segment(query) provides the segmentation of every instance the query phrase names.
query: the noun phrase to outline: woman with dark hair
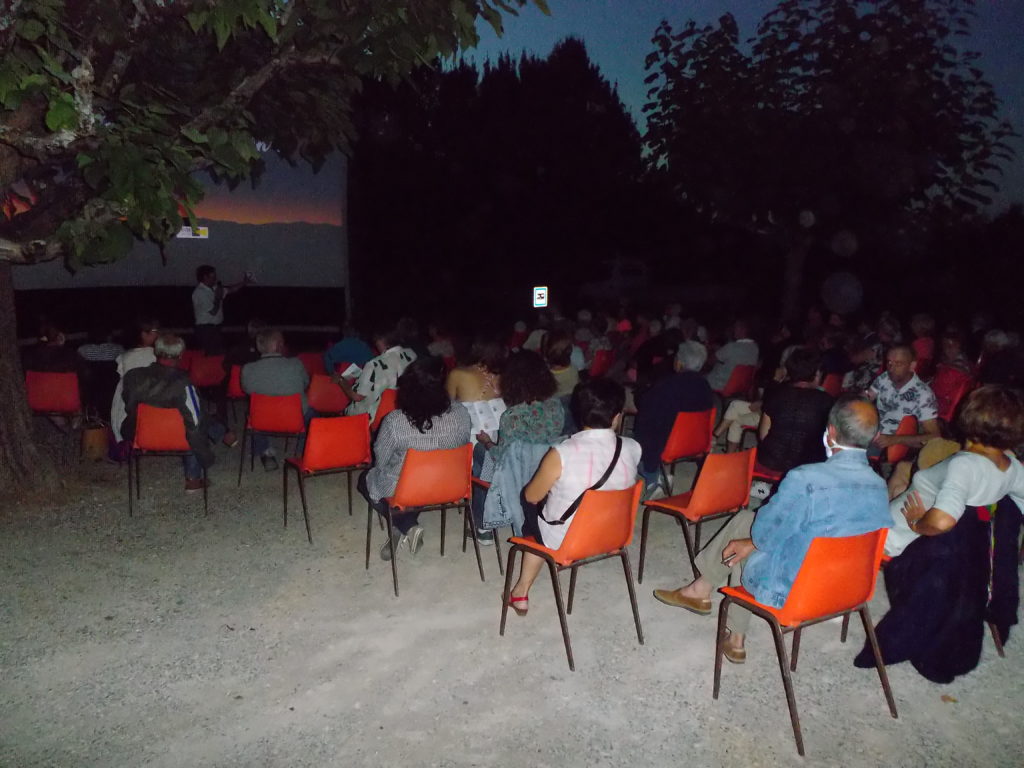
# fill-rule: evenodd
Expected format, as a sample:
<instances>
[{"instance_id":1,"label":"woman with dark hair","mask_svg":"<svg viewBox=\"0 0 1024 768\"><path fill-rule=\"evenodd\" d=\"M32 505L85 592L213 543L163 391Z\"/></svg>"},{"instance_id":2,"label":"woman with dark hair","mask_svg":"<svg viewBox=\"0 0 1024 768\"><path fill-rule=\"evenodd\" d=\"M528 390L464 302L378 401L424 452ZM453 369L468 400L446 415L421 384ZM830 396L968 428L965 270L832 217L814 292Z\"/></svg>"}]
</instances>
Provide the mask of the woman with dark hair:
<instances>
[{"instance_id":1,"label":"woman with dark hair","mask_svg":"<svg viewBox=\"0 0 1024 768\"><path fill-rule=\"evenodd\" d=\"M637 480L641 449L637 441L616 435L625 402L625 391L621 385L608 379L596 378L580 384L573 392L571 406L574 419L582 427L580 431L548 450L532 479L522 492L526 501L523 534L534 537L546 547L558 550L574 518L574 513L562 520L578 498L610 470L602 490L621 490L631 487ZM519 615L526 615L528 608L528 593L544 562L540 557L524 552L519 579L511 591L510 606Z\"/></svg>"},{"instance_id":2,"label":"woman with dark hair","mask_svg":"<svg viewBox=\"0 0 1024 768\"><path fill-rule=\"evenodd\" d=\"M464 408L452 403L445 390L443 362L439 358L427 357L418 359L408 365L398 380L397 409L383 418L374 443L375 465L360 476L357 486L371 506L381 514L386 514L384 499L394 494L408 448L426 450L452 449L467 444L470 438L470 419ZM394 515L394 524L400 538L395 544L396 553L401 545L406 544L413 555L422 547L423 530L418 524L418 512L412 511ZM391 550L389 542L385 542L380 551L382 560L390 560Z\"/></svg>"},{"instance_id":3,"label":"woman with dark hair","mask_svg":"<svg viewBox=\"0 0 1024 768\"><path fill-rule=\"evenodd\" d=\"M908 660L930 681L945 683L973 669L979 660L985 620L991 622L1003 642L1016 618L1018 599L1017 551L1024 497L1024 468L1011 450L1024 440L1024 393L1000 386L984 386L969 395L956 423L965 441L963 450L947 459L914 475L909 489L889 503L894 525L886 540L886 552L893 558L884 571L890 610L877 627L878 640L886 664ZM858 666L874 666L868 648L855 660Z\"/></svg>"},{"instance_id":4,"label":"woman with dark hair","mask_svg":"<svg viewBox=\"0 0 1024 768\"><path fill-rule=\"evenodd\" d=\"M563 397L570 395L579 381L579 374L576 368L571 365L571 358L574 345L572 335L566 330L553 330L546 335L542 347L543 357L555 379L557 385L556 396Z\"/></svg>"},{"instance_id":5,"label":"woman with dark hair","mask_svg":"<svg viewBox=\"0 0 1024 768\"><path fill-rule=\"evenodd\" d=\"M448 396L453 400L463 404L472 422L471 431L472 441L475 445L481 431L493 435L498 431L499 417L506 407L501 395L501 373L507 354L507 348L498 338L489 334L479 334L469 349L462 354L457 367L448 373L445 385Z\"/></svg>"}]
</instances>

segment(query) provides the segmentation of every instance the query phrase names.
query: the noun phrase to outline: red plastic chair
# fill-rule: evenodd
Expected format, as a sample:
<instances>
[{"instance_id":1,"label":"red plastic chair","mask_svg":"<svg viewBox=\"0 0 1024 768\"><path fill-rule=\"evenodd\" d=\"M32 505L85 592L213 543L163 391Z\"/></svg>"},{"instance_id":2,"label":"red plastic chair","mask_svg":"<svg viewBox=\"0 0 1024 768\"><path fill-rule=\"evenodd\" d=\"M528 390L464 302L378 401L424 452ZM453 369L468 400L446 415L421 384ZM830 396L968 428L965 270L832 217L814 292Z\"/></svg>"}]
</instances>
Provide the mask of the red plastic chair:
<instances>
[{"instance_id":1,"label":"red plastic chair","mask_svg":"<svg viewBox=\"0 0 1024 768\"><path fill-rule=\"evenodd\" d=\"M200 388L219 386L227 376L224 367L224 355L210 356L201 355L193 358L188 370L190 379L195 387Z\"/></svg>"},{"instance_id":2,"label":"red plastic chair","mask_svg":"<svg viewBox=\"0 0 1024 768\"><path fill-rule=\"evenodd\" d=\"M395 597L399 595L393 521L394 515L414 509L421 511L440 509L441 513L440 555L444 556L447 509L453 507L463 511L463 523L473 542L481 581L485 581L476 529L470 507L472 472L472 446L467 444L458 448L428 451L409 449L406 453L394 495L386 499L386 530L389 540ZM368 505L366 549L366 570L369 566L374 509Z\"/></svg>"},{"instance_id":3,"label":"red plastic chair","mask_svg":"<svg viewBox=\"0 0 1024 768\"><path fill-rule=\"evenodd\" d=\"M81 413L82 407L78 375L73 372L63 373L28 371L24 374L28 405L35 415L52 416L70 416Z\"/></svg>"},{"instance_id":4,"label":"red plastic chair","mask_svg":"<svg viewBox=\"0 0 1024 768\"><path fill-rule=\"evenodd\" d=\"M732 516L748 504L753 470L756 459L756 447L746 451L727 454L710 454L706 459L691 491L664 499L644 502L638 581L642 583L644 569L649 520L651 511L669 515L677 520L682 528L689 561L694 574L699 574L695 562L695 555L700 549L701 524L708 521ZM695 533L692 542L688 522L695 525Z\"/></svg>"},{"instance_id":5,"label":"red plastic chair","mask_svg":"<svg viewBox=\"0 0 1024 768\"><path fill-rule=\"evenodd\" d=\"M695 461L699 467L711 451L716 413L715 408L706 411L677 413L672 429L660 456L661 460L660 470L668 493L672 491L672 479L676 465L683 461Z\"/></svg>"},{"instance_id":6,"label":"red plastic chair","mask_svg":"<svg viewBox=\"0 0 1024 768\"><path fill-rule=\"evenodd\" d=\"M231 406L232 414L232 420L236 426L238 422L238 418L236 410L236 406L239 401L245 400L248 396L241 387L240 378L241 370L241 366L237 365L232 365L229 372L226 396Z\"/></svg>"},{"instance_id":7,"label":"red plastic chair","mask_svg":"<svg viewBox=\"0 0 1024 768\"><path fill-rule=\"evenodd\" d=\"M186 436L184 420L180 411L175 408L162 408L141 404L137 408L135 434L128 457L128 483L129 515L133 517L133 504L132 485L133 475L135 482L135 499L141 499L141 484L140 459L144 456L158 457L183 456L193 453ZM204 515L208 514L208 494L206 469L202 468Z\"/></svg>"},{"instance_id":8,"label":"red plastic chair","mask_svg":"<svg viewBox=\"0 0 1024 768\"><path fill-rule=\"evenodd\" d=\"M843 374L832 373L825 376L824 380L822 384L822 389L831 396L835 398L842 394L843 388L842 389Z\"/></svg>"},{"instance_id":9,"label":"red plastic chair","mask_svg":"<svg viewBox=\"0 0 1024 768\"><path fill-rule=\"evenodd\" d=\"M386 415L396 409L397 405L397 389L385 389L381 394L381 398L375 415L371 425L371 431L376 432L379 428L381 422Z\"/></svg>"},{"instance_id":10,"label":"red plastic chair","mask_svg":"<svg viewBox=\"0 0 1024 768\"><path fill-rule=\"evenodd\" d=\"M600 349L595 352L589 371L590 377L597 378L605 376L611 368L614 361L614 351L607 349Z\"/></svg>"},{"instance_id":11,"label":"red plastic chair","mask_svg":"<svg viewBox=\"0 0 1024 768\"><path fill-rule=\"evenodd\" d=\"M313 374L307 393L307 400L309 407L321 414L340 414L349 406L350 400L341 388L326 374Z\"/></svg>"},{"instance_id":12,"label":"red plastic chair","mask_svg":"<svg viewBox=\"0 0 1024 768\"><path fill-rule=\"evenodd\" d=\"M249 411L242 435L238 479L239 488L241 483L247 440L251 441L256 434L288 438L301 436L305 431L305 424L300 395L272 396L268 395L252 394L249 398ZM250 471L254 469L255 459L253 448L250 441Z\"/></svg>"},{"instance_id":13,"label":"red plastic chair","mask_svg":"<svg viewBox=\"0 0 1024 768\"><path fill-rule=\"evenodd\" d=\"M347 485L349 512L352 516L352 471L368 469L372 464L372 456L370 444L369 419L367 414L351 416L313 418L310 422L306 444L301 458L288 458L285 463L283 475L283 513L284 527L287 528L289 469L295 469L308 539L311 545L312 541L305 490L305 480L313 477L344 472L347 476Z\"/></svg>"},{"instance_id":14,"label":"red plastic chair","mask_svg":"<svg viewBox=\"0 0 1024 768\"><path fill-rule=\"evenodd\" d=\"M588 490L572 520L561 546L556 550L544 546L531 537L513 537L509 539L511 546L505 571L505 581L499 635L504 634L514 572L515 556L517 552L534 554L544 559L549 568L570 671L575 669L566 617L572 610L578 567L613 557L620 557L625 577L639 644L644 643L627 549L632 540L636 517L644 482L639 480L634 486L620 491ZM564 608L558 572L571 568L568 604Z\"/></svg>"},{"instance_id":15,"label":"red plastic chair","mask_svg":"<svg viewBox=\"0 0 1024 768\"><path fill-rule=\"evenodd\" d=\"M457 365L457 360L455 356L443 356L443 363L447 372L449 372L454 369Z\"/></svg>"},{"instance_id":16,"label":"red plastic chair","mask_svg":"<svg viewBox=\"0 0 1024 768\"><path fill-rule=\"evenodd\" d=\"M854 536L834 538L815 537L810 546L785 603L781 609L759 604L744 587L726 587L718 590L725 596L720 606L715 658L713 698L717 699L720 688L723 648L726 636L728 608L734 602L767 621L772 631L781 671L798 752L802 757L805 753L790 672L796 670L801 632L805 627L855 612L859 613L875 658L877 670L892 718L898 717L896 708L868 608L868 603L873 596L887 529ZM787 659L783 635L793 632L792 660Z\"/></svg>"},{"instance_id":17,"label":"red plastic chair","mask_svg":"<svg viewBox=\"0 0 1024 768\"><path fill-rule=\"evenodd\" d=\"M302 363L311 378L316 374L327 374L322 354L310 352L297 354L297 357Z\"/></svg>"},{"instance_id":18,"label":"red plastic chair","mask_svg":"<svg viewBox=\"0 0 1024 768\"><path fill-rule=\"evenodd\" d=\"M748 397L754 388L757 367L756 365L735 365L724 388L716 392L724 399L728 399L738 397Z\"/></svg>"},{"instance_id":19,"label":"red plastic chair","mask_svg":"<svg viewBox=\"0 0 1024 768\"><path fill-rule=\"evenodd\" d=\"M901 421L894 434L898 436L909 436L918 434L918 420L913 416L905 416ZM903 460L909 452L909 447L905 445L892 445L886 451L886 461L894 465Z\"/></svg>"},{"instance_id":20,"label":"red plastic chair","mask_svg":"<svg viewBox=\"0 0 1024 768\"><path fill-rule=\"evenodd\" d=\"M931 385L933 391L936 397L938 408L938 417L949 423L953 421L956 409L960 402L973 386L973 379L970 374L950 366L939 365Z\"/></svg>"},{"instance_id":21,"label":"red plastic chair","mask_svg":"<svg viewBox=\"0 0 1024 768\"><path fill-rule=\"evenodd\" d=\"M174 366L182 370L190 371L193 363L199 358L204 357L204 353L200 350L190 349L185 349L174 364Z\"/></svg>"}]
</instances>

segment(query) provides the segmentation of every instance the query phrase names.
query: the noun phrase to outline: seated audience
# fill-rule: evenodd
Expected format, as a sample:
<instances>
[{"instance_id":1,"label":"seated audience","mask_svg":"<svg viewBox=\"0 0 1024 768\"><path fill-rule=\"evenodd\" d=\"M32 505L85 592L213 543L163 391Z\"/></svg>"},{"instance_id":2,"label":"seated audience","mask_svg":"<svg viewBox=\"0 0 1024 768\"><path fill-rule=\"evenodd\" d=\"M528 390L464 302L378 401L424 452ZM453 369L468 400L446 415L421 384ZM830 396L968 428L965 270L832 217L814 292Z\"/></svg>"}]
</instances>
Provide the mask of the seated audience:
<instances>
[{"instance_id":1,"label":"seated audience","mask_svg":"<svg viewBox=\"0 0 1024 768\"><path fill-rule=\"evenodd\" d=\"M507 348L499 339L488 334L479 334L462 358L459 365L447 374L445 385L447 393L452 400L462 403L471 420L471 442L476 445L479 435L484 432L494 438L498 430L498 421L506 406L502 398L502 371L507 355ZM482 454L476 454L476 468L479 472Z\"/></svg>"},{"instance_id":2,"label":"seated audience","mask_svg":"<svg viewBox=\"0 0 1024 768\"><path fill-rule=\"evenodd\" d=\"M123 346L113 341L113 330L100 322L91 329L86 343L78 347L80 382L83 404L87 412L98 415L101 420L108 422L110 418L110 405L120 377L117 368L117 359L124 351Z\"/></svg>"},{"instance_id":3,"label":"seated audience","mask_svg":"<svg viewBox=\"0 0 1024 768\"><path fill-rule=\"evenodd\" d=\"M386 499L394 494L408 449L427 450L452 449L470 442L470 419L464 408L452 402L445 390L443 361L434 357L416 359L406 367L397 382L397 408L383 418L374 443L375 465L360 476L357 488L380 515L386 514ZM415 555L423 545L423 530L418 524L418 511L412 510L394 514L395 537L394 548L396 554L402 545ZM383 560L391 559L391 543L386 540L379 553Z\"/></svg>"},{"instance_id":4,"label":"seated audience","mask_svg":"<svg viewBox=\"0 0 1024 768\"><path fill-rule=\"evenodd\" d=\"M372 342L378 354L365 365L354 387L350 387L341 380L336 379L352 401L346 410L346 414L353 415L367 413L372 421L375 416L384 390L396 387L398 379L409 364L417 358L417 354L411 349L400 345L398 331L381 326L373 335Z\"/></svg>"},{"instance_id":5,"label":"seated audience","mask_svg":"<svg viewBox=\"0 0 1024 768\"><path fill-rule=\"evenodd\" d=\"M335 343L324 355L324 362L326 370L329 374L334 374L337 366L342 363L353 364L361 368L367 364L374 356L373 350L360 337L356 328L350 323L346 322L343 327L341 340Z\"/></svg>"},{"instance_id":6,"label":"seated audience","mask_svg":"<svg viewBox=\"0 0 1024 768\"><path fill-rule=\"evenodd\" d=\"M867 394L869 398L874 400L880 416L880 431L874 442L873 454L896 444L918 448L930 440L940 436L936 398L930 387L919 378L914 371L915 358L913 348L903 345L896 345L888 351L886 359L886 371L874 380ZM905 416L914 416L918 423L918 434L899 436L894 434Z\"/></svg>"},{"instance_id":7,"label":"seated audience","mask_svg":"<svg viewBox=\"0 0 1024 768\"><path fill-rule=\"evenodd\" d=\"M157 361L153 347L160 333L160 323L154 318L143 318L135 323L134 334L135 346L118 356L116 363L119 380L115 388L111 402L111 428L116 443L122 443L121 426L126 416L123 393L124 376L131 370L148 366Z\"/></svg>"},{"instance_id":8,"label":"seated audience","mask_svg":"<svg viewBox=\"0 0 1024 768\"><path fill-rule=\"evenodd\" d=\"M911 346L914 351L917 362L917 372L919 376L930 378L936 356L934 335L935 327L935 320L930 314L918 313L911 318L910 325L914 338Z\"/></svg>"},{"instance_id":9,"label":"seated audience","mask_svg":"<svg viewBox=\"0 0 1024 768\"><path fill-rule=\"evenodd\" d=\"M966 354L963 333L953 327L943 334L941 341L941 353L940 364L947 367L970 375L974 374L974 366Z\"/></svg>"},{"instance_id":10,"label":"seated audience","mask_svg":"<svg viewBox=\"0 0 1024 768\"><path fill-rule=\"evenodd\" d=\"M679 329L682 336L676 355L678 360L685 360L683 369L699 373L703 370L708 354L706 346L701 342L698 335L699 326L695 318L685 318L680 322Z\"/></svg>"},{"instance_id":11,"label":"seated audience","mask_svg":"<svg viewBox=\"0 0 1024 768\"><path fill-rule=\"evenodd\" d=\"M676 590L654 590L654 596L661 602L702 615L712 614L712 593L728 581L735 566L740 565L740 581L758 602L778 609L783 606L813 539L820 536L843 537L874 531L891 525L885 483L869 466L865 452L878 430L878 415L874 407L864 399L844 395L832 406L824 439L828 460L791 469L770 501L758 509L756 517L747 509L734 515L695 558L700 577ZM750 618L750 612L734 604L728 613L729 633L725 642L725 657L733 663L743 663L746 658L744 642Z\"/></svg>"},{"instance_id":12,"label":"seated audience","mask_svg":"<svg viewBox=\"0 0 1024 768\"><path fill-rule=\"evenodd\" d=\"M161 408L175 408L183 415L186 436L193 452L183 457L186 492L195 492L203 489L202 469L213 465L215 459L209 438L220 439L220 433L210 434L201 417L199 398L186 372L175 366L186 346L180 337L166 333L156 339L154 348L155 362L143 367L136 367L126 372L123 379L123 399L126 416L119 429L124 439L129 442L134 439L138 405L143 404Z\"/></svg>"},{"instance_id":13,"label":"seated audience","mask_svg":"<svg viewBox=\"0 0 1024 768\"><path fill-rule=\"evenodd\" d=\"M66 335L61 328L53 324L48 324L42 328L38 343L26 351L23 361L23 370L28 371L55 373L66 373L77 372L79 360L74 349L66 344Z\"/></svg>"},{"instance_id":14,"label":"seated audience","mask_svg":"<svg viewBox=\"0 0 1024 768\"><path fill-rule=\"evenodd\" d=\"M550 332L545 336L542 352L543 357L555 379L557 386L556 397L566 397L571 394L579 381L579 370L571 364L571 357L573 350L573 340L571 334L566 331L555 330Z\"/></svg>"},{"instance_id":15,"label":"seated audience","mask_svg":"<svg viewBox=\"0 0 1024 768\"><path fill-rule=\"evenodd\" d=\"M428 334L430 341L427 346L427 351L429 355L445 359L449 359L455 357L455 351L451 335L441 323L435 322L428 325Z\"/></svg>"},{"instance_id":16,"label":"seated audience","mask_svg":"<svg viewBox=\"0 0 1024 768\"><path fill-rule=\"evenodd\" d=\"M743 319L737 319L732 325L732 340L718 349L714 356L714 364L711 370L707 375L708 382L714 392L724 389L729 380L734 368L738 365L757 365L759 353L758 345L750 336L750 328L748 322Z\"/></svg>"},{"instance_id":17,"label":"seated audience","mask_svg":"<svg viewBox=\"0 0 1024 768\"><path fill-rule=\"evenodd\" d=\"M859 394L866 394L872 383L879 374L881 365L876 359L876 352L874 346L867 340L854 338L847 344L846 351L852 368L843 377L842 387L844 391Z\"/></svg>"},{"instance_id":18,"label":"seated audience","mask_svg":"<svg viewBox=\"0 0 1024 768\"><path fill-rule=\"evenodd\" d=\"M1021 512L1024 508L1024 468L1011 450L1024 440L1024 396L1018 390L988 385L971 393L959 415L958 425L965 439L964 448L950 458L914 474L909 489L889 503L893 526L886 543L886 553L894 558L883 570L890 609L876 629L885 664L909 660L924 677L943 684L975 668L979 659L985 619L993 622L1005 641L1011 624L1016 623L1019 584L1017 558ZM874 666L867 648L856 659L857 666ZM980 509L999 504L994 513L984 510L988 525L979 520Z\"/></svg>"},{"instance_id":19,"label":"seated audience","mask_svg":"<svg viewBox=\"0 0 1024 768\"><path fill-rule=\"evenodd\" d=\"M573 392L571 406L576 423L581 425L581 430L548 451L524 492L526 503L523 533L552 549L558 549L571 525L581 496L607 473L607 479L601 488L607 490L622 490L630 487L636 482L641 450L638 442L626 437L619 438L616 433L621 421L626 394L621 385L607 379L597 378L580 384ZM528 608L528 593L544 562L540 557L524 552L519 579L511 590L510 605L518 615L526 615Z\"/></svg>"},{"instance_id":20,"label":"seated audience","mask_svg":"<svg viewBox=\"0 0 1024 768\"><path fill-rule=\"evenodd\" d=\"M302 407L307 423L312 415L306 400L306 392L309 382L308 372L299 359L284 356L285 341L282 333L278 329L266 328L256 334L256 346L261 359L244 365L241 370L241 387L245 393L276 396L301 395ZM256 434L253 438L253 453L260 456L261 463L266 471L274 471L279 466L268 436ZM298 450L302 450L301 438Z\"/></svg>"}]
</instances>

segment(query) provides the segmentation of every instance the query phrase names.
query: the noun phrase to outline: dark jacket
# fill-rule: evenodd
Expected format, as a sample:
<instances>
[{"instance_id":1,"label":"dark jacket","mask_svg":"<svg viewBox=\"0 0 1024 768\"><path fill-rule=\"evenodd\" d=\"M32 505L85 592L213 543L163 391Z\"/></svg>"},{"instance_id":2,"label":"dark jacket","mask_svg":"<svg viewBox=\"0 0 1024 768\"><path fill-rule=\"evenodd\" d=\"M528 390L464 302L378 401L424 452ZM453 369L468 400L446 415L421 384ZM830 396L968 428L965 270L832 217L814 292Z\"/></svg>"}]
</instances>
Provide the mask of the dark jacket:
<instances>
[{"instance_id":1,"label":"dark jacket","mask_svg":"<svg viewBox=\"0 0 1024 768\"><path fill-rule=\"evenodd\" d=\"M200 413L197 395L187 373L179 369L162 365L159 361L148 366L128 371L123 378L123 395L127 415L121 427L122 436L126 440L132 440L135 434L137 406L141 404L164 408L177 408L182 415L189 444L202 466L209 467L213 465L215 457L205 431L194 415Z\"/></svg>"}]
</instances>

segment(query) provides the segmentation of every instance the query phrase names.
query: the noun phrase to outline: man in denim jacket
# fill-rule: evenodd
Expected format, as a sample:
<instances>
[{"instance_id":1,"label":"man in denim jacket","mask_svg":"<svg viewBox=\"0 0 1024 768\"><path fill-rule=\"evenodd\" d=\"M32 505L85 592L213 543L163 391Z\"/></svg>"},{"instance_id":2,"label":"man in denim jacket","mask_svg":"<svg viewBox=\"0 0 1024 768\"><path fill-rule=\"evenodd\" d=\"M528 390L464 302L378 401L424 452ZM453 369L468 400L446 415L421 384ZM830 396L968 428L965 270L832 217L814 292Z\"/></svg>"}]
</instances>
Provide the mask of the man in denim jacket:
<instances>
[{"instance_id":1,"label":"man in denim jacket","mask_svg":"<svg viewBox=\"0 0 1024 768\"><path fill-rule=\"evenodd\" d=\"M678 590L654 590L658 601L703 615L712 613L711 593L729 580L733 566L740 565L741 583L760 603L777 608L783 605L814 537L846 537L892 526L885 483L867 464L866 450L878 431L879 418L875 407L863 397L841 397L831 409L824 438L828 458L825 462L804 465L791 470L782 481L772 499L755 513L746 509L735 515L695 558L700 577ZM751 613L735 604L729 614L730 632L725 645L725 657L736 664L745 661L744 639Z\"/></svg>"}]
</instances>

